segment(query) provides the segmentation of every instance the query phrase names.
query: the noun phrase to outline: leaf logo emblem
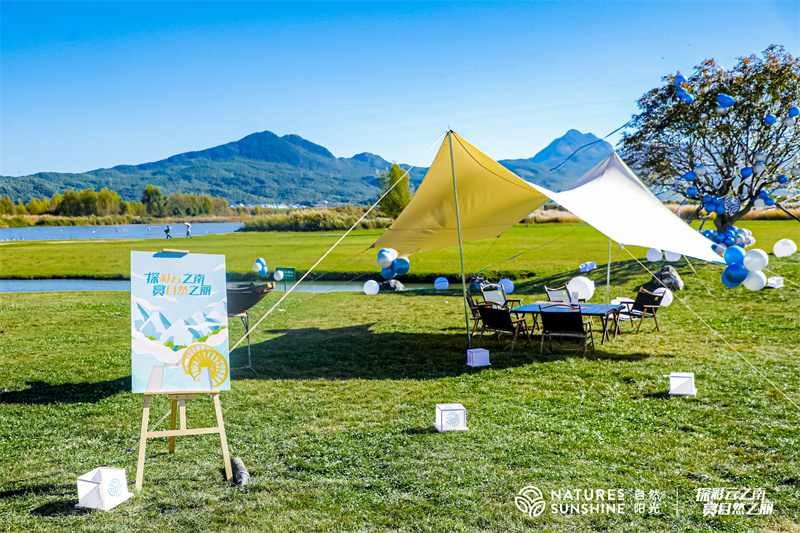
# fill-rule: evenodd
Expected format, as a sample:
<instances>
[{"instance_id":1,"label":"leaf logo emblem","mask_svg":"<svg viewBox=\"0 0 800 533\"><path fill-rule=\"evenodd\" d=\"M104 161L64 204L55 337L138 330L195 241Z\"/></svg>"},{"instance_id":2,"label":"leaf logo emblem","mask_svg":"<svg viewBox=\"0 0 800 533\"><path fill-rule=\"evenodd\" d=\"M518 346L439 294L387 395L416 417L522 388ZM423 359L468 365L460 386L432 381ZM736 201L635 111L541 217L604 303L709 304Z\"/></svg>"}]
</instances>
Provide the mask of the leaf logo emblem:
<instances>
[{"instance_id":1,"label":"leaf logo emblem","mask_svg":"<svg viewBox=\"0 0 800 533\"><path fill-rule=\"evenodd\" d=\"M540 490L533 486L525 486L515 497L515 504L519 510L530 517L536 517L542 514L546 507L546 503Z\"/></svg>"}]
</instances>

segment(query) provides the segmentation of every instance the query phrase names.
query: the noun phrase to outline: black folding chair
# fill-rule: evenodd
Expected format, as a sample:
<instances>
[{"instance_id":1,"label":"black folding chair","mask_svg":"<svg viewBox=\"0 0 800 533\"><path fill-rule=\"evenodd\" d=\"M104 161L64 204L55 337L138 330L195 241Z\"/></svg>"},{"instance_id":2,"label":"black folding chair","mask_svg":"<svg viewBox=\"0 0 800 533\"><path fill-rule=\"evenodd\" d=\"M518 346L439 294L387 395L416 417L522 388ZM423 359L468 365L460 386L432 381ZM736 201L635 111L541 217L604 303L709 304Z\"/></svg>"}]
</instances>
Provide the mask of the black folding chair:
<instances>
[{"instance_id":1,"label":"black folding chair","mask_svg":"<svg viewBox=\"0 0 800 533\"><path fill-rule=\"evenodd\" d=\"M629 320L633 329L633 323L637 318L639 321L635 331L638 332L645 318L653 318L655 325L655 330L660 331L656 315L661 302L663 298L663 294L654 294L642 288L637 295L633 303L626 302L627 309L620 311L619 320Z\"/></svg>"},{"instance_id":2,"label":"black folding chair","mask_svg":"<svg viewBox=\"0 0 800 533\"><path fill-rule=\"evenodd\" d=\"M478 310L481 320L482 328L479 343L482 343L482 337L485 332L491 332L496 334L498 338L503 334L509 334L513 336L510 345L505 347L504 350L510 348L513 352L518 335L521 331L527 335L529 345L530 343L530 335L525 318L512 319L510 310L503 308L495 308L487 306L479 306Z\"/></svg>"},{"instance_id":3,"label":"black folding chair","mask_svg":"<svg viewBox=\"0 0 800 533\"><path fill-rule=\"evenodd\" d=\"M560 305L542 307L540 311L540 323L542 332L540 352L543 352L545 339L549 339L551 352L553 337L562 338L580 339L585 356L590 343L593 351L594 349L593 333L590 322L583 318L580 308Z\"/></svg>"}]
</instances>

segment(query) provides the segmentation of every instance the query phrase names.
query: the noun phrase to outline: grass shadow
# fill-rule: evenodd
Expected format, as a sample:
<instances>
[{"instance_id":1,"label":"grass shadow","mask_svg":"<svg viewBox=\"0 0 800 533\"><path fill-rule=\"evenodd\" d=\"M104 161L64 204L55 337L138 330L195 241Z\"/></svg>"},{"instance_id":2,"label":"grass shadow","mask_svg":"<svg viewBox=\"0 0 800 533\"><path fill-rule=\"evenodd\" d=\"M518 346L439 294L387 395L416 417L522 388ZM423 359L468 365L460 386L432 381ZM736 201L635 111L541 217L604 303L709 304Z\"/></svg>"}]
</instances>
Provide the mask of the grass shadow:
<instances>
[{"instance_id":1,"label":"grass shadow","mask_svg":"<svg viewBox=\"0 0 800 533\"><path fill-rule=\"evenodd\" d=\"M32 515L46 517L52 517L71 516L88 514L94 511L91 509L74 507L78 503L78 499L67 499L45 504L31 510L30 513Z\"/></svg>"},{"instance_id":2,"label":"grass shadow","mask_svg":"<svg viewBox=\"0 0 800 533\"><path fill-rule=\"evenodd\" d=\"M269 330L264 333L278 336L252 345L252 365L257 377L248 369L234 369L231 379L434 379L482 372L483 368L466 367L467 342L464 334L446 333L373 332L371 328L374 324L368 324L329 329L309 328L286 330ZM515 351L503 351L507 340L485 339L482 347L489 349L492 354L492 370L520 367L534 363L583 356L582 352L556 350L551 353L540 354L538 341L532 339L530 346L519 340ZM586 354L586 359L599 359L637 361L648 356L609 353L598 350ZM246 365L246 348L233 353L231 367ZM477 338L473 338L472 347L478 347Z\"/></svg>"},{"instance_id":3,"label":"grass shadow","mask_svg":"<svg viewBox=\"0 0 800 533\"><path fill-rule=\"evenodd\" d=\"M78 403L95 403L101 400L120 393L131 390L131 375L120 378L91 383L68 383L56 385L51 385L42 381L26 382L29 388L24 390L7 392L0 394L0 403L11 404L55 404Z\"/></svg>"}]
</instances>

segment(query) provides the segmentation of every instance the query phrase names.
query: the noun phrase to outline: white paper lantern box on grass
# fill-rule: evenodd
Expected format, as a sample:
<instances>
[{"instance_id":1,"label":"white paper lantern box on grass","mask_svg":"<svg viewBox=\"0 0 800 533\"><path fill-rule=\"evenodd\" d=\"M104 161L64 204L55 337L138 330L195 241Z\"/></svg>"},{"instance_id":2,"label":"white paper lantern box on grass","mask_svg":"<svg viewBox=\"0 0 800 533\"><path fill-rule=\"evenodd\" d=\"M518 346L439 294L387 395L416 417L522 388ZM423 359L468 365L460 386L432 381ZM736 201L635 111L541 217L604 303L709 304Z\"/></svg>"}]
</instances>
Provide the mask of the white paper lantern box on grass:
<instances>
[{"instance_id":1,"label":"white paper lantern box on grass","mask_svg":"<svg viewBox=\"0 0 800 533\"><path fill-rule=\"evenodd\" d=\"M77 478L77 483L79 502L75 507L103 510L110 510L134 495L128 491L125 470L121 468L99 467Z\"/></svg>"},{"instance_id":2,"label":"white paper lantern box on grass","mask_svg":"<svg viewBox=\"0 0 800 533\"><path fill-rule=\"evenodd\" d=\"M453 403L449 404L436 404L436 410L435 427L438 432L453 431L466 431L466 411L462 404L458 403Z\"/></svg>"},{"instance_id":3,"label":"white paper lantern box on grass","mask_svg":"<svg viewBox=\"0 0 800 533\"><path fill-rule=\"evenodd\" d=\"M694 382L694 373L674 372L670 374L670 388L669 395L696 395L697 391Z\"/></svg>"},{"instance_id":4,"label":"white paper lantern box on grass","mask_svg":"<svg viewBox=\"0 0 800 533\"><path fill-rule=\"evenodd\" d=\"M579 268L580 272L584 273L589 272L597 268L595 261L591 261L581 264Z\"/></svg>"},{"instance_id":5,"label":"white paper lantern box on grass","mask_svg":"<svg viewBox=\"0 0 800 533\"><path fill-rule=\"evenodd\" d=\"M468 349L467 352L467 365L473 367L490 366L489 351L485 349L479 348L474 349Z\"/></svg>"}]
</instances>

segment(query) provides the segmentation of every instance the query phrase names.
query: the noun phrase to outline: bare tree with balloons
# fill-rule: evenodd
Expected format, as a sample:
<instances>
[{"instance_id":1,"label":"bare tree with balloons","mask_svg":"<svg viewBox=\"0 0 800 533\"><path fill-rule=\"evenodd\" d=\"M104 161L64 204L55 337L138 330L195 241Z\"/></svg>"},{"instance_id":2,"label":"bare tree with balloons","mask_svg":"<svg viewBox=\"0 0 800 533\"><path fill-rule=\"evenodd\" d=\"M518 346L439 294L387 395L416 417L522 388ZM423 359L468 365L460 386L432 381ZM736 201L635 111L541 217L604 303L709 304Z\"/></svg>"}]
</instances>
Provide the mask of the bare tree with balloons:
<instances>
[{"instance_id":1,"label":"bare tree with balloons","mask_svg":"<svg viewBox=\"0 0 800 533\"><path fill-rule=\"evenodd\" d=\"M705 234L722 245L733 245L737 235L733 227L739 219L754 208L766 206L784 207L780 204L795 197L800 181L800 108L800 60L791 56L782 46L772 45L759 56L741 57L733 68L727 70L713 59L706 60L690 75L675 74L663 77L665 84L646 93L638 102L641 113L634 116L629 126L636 131L624 134L620 144L620 153L627 163L647 183L701 202L694 216L712 215L716 229Z\"/></svg>"}]
</instances>

